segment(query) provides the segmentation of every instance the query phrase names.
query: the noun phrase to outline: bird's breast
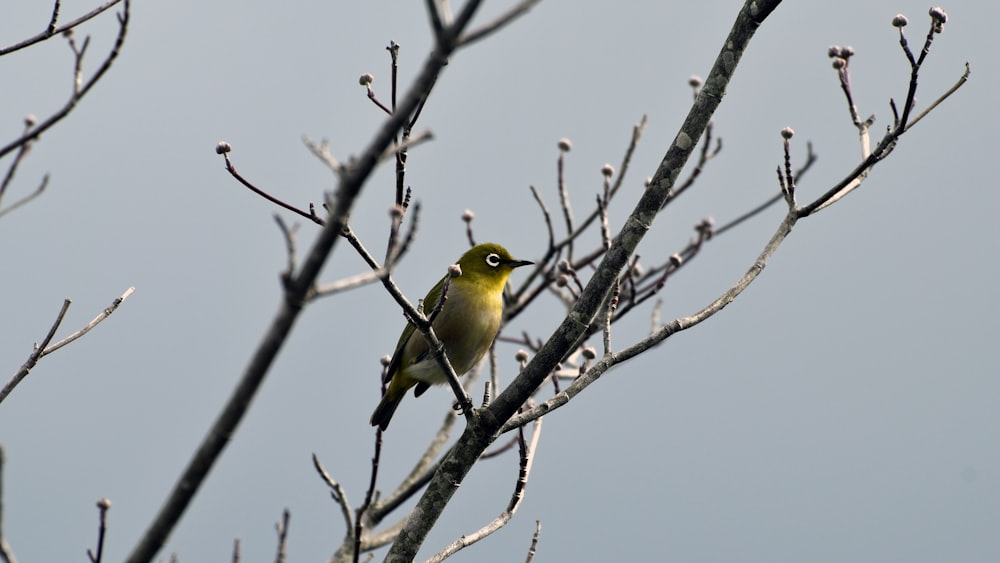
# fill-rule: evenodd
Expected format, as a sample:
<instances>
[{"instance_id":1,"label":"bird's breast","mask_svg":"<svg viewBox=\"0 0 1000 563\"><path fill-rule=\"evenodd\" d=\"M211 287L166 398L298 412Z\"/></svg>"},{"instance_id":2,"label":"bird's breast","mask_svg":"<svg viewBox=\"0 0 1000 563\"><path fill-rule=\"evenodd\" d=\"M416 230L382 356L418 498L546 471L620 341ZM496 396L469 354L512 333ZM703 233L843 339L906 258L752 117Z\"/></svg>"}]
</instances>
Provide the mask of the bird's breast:
<instances>
[{"instance_id":1,"label":"bird's breast","mask_svg":"<svg viewBox=\"0 0 1000 563\"><path fill-rule=\"evenodd\" d=\"M502 301L499 294L496 298L471 295L477 292L462 291L449 291L444 305L432 325L437 336L444 346L450 362L456 373L460 376L472 369L482 358L488 350L498 331L502 316ZM406 370L408 375L416 379L432 383L444 383L447 379L434 357L427 356L411 366ZM419 333L412 336L411 341L417 339L426 349L426 343Z\"/></svg>"}]
</instances>

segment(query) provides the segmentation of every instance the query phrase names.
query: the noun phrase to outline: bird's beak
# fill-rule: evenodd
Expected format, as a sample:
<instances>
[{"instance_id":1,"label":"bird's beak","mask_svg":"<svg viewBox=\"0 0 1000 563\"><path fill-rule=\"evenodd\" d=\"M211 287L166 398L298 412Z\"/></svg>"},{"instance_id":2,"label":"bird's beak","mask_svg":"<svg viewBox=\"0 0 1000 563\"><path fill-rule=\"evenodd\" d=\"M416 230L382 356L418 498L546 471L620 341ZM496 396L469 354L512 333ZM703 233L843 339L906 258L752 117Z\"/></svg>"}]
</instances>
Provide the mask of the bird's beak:
<instances>
[{"instance_id":1,"label":"bird's beak","mask_svg":"<svg viewBox=\"0 0 1000 563\"><path fill-rule=\"evenodd\" d=\"M532 265L534 264L534 262L523 260L512 260L507 263L511 268L515 268L523 266Z\"/></svg>"}]
</instances>

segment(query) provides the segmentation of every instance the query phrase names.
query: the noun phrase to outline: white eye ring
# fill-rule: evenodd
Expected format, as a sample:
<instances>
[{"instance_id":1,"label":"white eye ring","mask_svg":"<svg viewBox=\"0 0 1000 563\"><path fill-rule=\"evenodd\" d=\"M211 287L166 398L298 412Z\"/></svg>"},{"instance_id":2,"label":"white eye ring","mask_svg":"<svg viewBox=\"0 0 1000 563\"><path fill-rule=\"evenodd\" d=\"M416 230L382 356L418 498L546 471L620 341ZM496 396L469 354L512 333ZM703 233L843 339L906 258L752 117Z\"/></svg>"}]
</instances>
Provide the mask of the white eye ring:
<instances>
[{"instance_id":1,"label":"white eye ring","mask_svg":"<svg viewBox=\"0 0 1000 563\"><path fill-rule=\"evenodd\" d=\"M495 268L499 266L501 262L500 257L495 253L491 253L486 256L485 260L486 264L492 268Z\"/></svg>"}]
</instances>

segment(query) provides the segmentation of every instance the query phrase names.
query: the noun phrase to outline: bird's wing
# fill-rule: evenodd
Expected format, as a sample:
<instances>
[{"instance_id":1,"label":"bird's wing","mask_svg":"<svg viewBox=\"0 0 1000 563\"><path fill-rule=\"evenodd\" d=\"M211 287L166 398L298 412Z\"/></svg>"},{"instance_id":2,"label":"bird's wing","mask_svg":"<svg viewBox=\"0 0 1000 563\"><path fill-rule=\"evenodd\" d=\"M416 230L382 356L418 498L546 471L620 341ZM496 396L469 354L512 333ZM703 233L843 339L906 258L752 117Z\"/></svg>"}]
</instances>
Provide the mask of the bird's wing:
<instances>
[{"instance_id":1,"label":"bird's wing","mask_svg":"<svg viewBox=\"0 0 1000 563\"><path fill-rule=\"evenodd\" d=\"M389 380L399 370L403 355L403 351L411 337L417 332L416 328L413 324L408 322L400 335L387 371ZM427 294L423 300L423 312L426 316L436 307L441 296L444 284L446 278L442 278ZM412 363L417 363L425 359L429 351L425 343L422 349L414 359Z\"/></svg>"}]
</instances>

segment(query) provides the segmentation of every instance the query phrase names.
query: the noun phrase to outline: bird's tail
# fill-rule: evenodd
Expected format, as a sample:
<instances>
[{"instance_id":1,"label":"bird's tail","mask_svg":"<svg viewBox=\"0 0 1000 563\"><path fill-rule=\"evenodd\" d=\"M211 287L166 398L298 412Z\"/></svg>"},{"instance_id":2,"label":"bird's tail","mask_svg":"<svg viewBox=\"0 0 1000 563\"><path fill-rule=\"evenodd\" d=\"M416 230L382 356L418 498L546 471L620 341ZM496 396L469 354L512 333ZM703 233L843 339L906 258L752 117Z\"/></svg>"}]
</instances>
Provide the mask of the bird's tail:
<instances>
[{"instance_id":1,"label":"bird's tail","mask_svg":"<svg viewBox=\"0 0 1000 563\"><path fill-rule=\"evenodd\" d=\"M370 420L371 426L377 426L384 431L387 427L394 413L407 391L406 387L401 389L396 386L390 384L373 413Z\"/></svg>"}]
</instances>

